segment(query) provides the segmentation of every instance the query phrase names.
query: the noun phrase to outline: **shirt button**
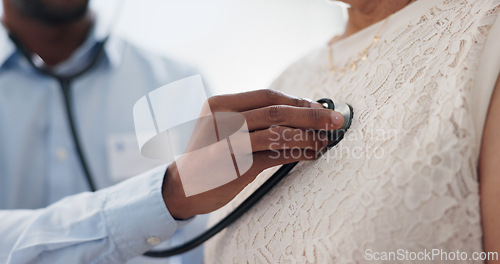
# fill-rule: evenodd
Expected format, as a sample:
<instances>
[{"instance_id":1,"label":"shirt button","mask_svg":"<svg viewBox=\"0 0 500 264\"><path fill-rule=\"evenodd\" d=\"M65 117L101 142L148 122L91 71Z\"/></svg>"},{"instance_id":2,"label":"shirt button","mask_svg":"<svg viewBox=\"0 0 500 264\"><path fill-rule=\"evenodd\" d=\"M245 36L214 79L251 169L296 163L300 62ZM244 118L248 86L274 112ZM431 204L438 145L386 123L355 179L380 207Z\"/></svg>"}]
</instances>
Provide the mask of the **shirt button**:
<instances>
[{"instance_id":1,"label":"shirt button","mask_svg":"<svg viewBox=\"0 0 500 264\"><path fill-rule=\"evenodd\" d=\"M160 244L161 240L159 237L153 236L151 238L150 236L147 240L147 244L152 245L150 246L155 246L159 244Z\"/></svg>"},{"instance_id":2,"label":"shirt button","mask_svg":"<svg viewBox=\"0 0 500 264\"><path fill-rule=\"evenodd\" d=\"M66 161L68 158L68 151L64 148L61 147L56 149L56 156L59 161Z\"/></svg>"}]
</instances>

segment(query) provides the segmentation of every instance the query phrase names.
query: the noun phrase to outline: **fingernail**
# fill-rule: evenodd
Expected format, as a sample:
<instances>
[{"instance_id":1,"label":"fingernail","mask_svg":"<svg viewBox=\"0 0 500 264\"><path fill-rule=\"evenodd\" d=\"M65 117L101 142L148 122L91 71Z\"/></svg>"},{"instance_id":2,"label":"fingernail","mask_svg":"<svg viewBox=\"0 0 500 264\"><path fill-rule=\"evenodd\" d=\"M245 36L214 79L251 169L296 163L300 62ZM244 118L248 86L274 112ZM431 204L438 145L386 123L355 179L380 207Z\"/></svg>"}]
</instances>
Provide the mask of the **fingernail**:
<instances>
[{"instance_id":1,"label":"fingernail","mask_svg":"<svg viewBox=\"0 0 500 264\"><path fill-rule=\"evenodd\" d=\"M344 120L343 115L341 113L334 111L332 111L331 114L333 120L332 121L332 122L336 129L338 129L342 127Z\"/></svg>"},{"instance_id":2,"label":"fingernail","mask_svg":"<svg viewBox=\"0 0 500 264\"><path fill-rule=\"evenodd\" d=\"M315 108L324 109L324 106L322 104L315 102L311 102L311 108Z\"/></svg>"}]
</instances>

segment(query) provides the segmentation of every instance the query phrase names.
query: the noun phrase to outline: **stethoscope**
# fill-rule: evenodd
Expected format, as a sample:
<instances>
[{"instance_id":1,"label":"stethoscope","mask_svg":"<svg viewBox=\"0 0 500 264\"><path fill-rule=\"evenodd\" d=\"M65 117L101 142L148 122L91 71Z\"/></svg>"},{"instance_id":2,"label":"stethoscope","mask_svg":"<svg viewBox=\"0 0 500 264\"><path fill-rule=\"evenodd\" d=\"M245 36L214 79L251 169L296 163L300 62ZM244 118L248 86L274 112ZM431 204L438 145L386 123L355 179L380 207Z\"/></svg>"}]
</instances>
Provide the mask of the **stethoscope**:
<instances>
[{"instance_id":1,"label":"stethoscope","mask_svg":"<svg viewBox=\"0 0 500 264\"><path fill-rule=\"evenodd\" d=\"M96 45L94 55L85 67L74 73L65 75L55 73L48 67L40 56L32 53L24 47L20 41L13 35L9 33L9 36L21 53L33 68L42 74L53 78L58 81L61 90L63 94L67 120L69 124L77 155L89 188L92 192L96 191L96 186L88 165L88 162L82 150L82 143L76 127L73 108L71 106L71 87L72 81L90 71L96 66L103 54L105 45L108 40L109 36L100 41ZM178 246L164 250L153 251L149 251L143 254L148 257L161 258L168 257L184 253L193 249L202 244L238 219L256 204L285 177L298 163L298 162L282 165L272 176L253 193L233 211L212 227L196 237ZM324 98L317 101L325 107L325 108L338 111L344 116L344 124L340 129L335 131L325 132L329 140L329 144L325 150L326 151L340 142L349 128L351 124L353 116L353 110L351 106L345 103L339 103L335 104L331 99Z\"/></svg>"}]
</instances>

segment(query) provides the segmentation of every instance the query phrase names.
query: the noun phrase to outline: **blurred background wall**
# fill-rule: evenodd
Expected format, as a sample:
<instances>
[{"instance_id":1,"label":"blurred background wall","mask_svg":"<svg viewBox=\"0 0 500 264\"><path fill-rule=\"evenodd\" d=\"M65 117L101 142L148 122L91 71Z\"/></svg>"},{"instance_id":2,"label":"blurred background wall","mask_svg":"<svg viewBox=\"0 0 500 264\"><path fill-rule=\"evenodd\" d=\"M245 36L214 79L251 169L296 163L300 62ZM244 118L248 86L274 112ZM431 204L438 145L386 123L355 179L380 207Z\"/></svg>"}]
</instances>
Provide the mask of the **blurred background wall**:
<instances>
[{"instance_id":1,"label":"blurred background wall","mask_svg":"<svg viewBox=\"0 0 500 264\"><path fill-rule=\"evenodd\" d=\"M333 35L341 33L346 18L345 10L338 5L330 3L325 0L104 0L92 0L91 4L98 12L108 18L121 9L114 31L137 44L154 51L191 64L199 68L214 93L228 93L265 88L289 65L306 54L312 49L326 43Z\"/></svg>"}]
</instances>

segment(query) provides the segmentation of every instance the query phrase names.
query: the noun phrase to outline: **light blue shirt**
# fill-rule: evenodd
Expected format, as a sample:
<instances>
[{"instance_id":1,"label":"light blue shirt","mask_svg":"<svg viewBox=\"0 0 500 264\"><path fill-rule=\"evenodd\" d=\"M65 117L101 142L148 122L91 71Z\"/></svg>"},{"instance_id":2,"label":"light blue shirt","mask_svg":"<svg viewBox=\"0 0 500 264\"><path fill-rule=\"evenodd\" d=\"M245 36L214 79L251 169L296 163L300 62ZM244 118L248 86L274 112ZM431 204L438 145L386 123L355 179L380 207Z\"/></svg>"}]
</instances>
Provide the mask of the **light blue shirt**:
<instances>
[{"instance_id":1,"label":"light blue shirt","mask_svg":"<svg viewBox=\"0 0 500 264\"><path fill-rule=\"evenodd\" d=\"M174 220L167 210L161 195L161 188L166 166L161 166L117 184L125 176L115 177L118 164L128 164L129 168L124 170L134 171L134 156L114 153L129 147L128 153L139 153L137 144L119 143L116 138L134 135L134 128L132 111L134 103L145 94L163 85L199 73L189 67L160 57L138 48L118 38L111 37L106 44L103 57L90 72L72 82L72 97L76 123L93 177L100 191L90 194L75 151L64 109L62 94L58 82L52 78L36 72L20 54L8 37L6 29L0 25L0 263L122 263L149 250L160 241L166 240L185 222ZM59 73L69 72L91 58L96 44L104 35L95 27L83 45L66 61L56 67ZM145 258L135 262L148 263ZM152 168L151 163L142 168Z\"/></svg>"}]
</instances>

